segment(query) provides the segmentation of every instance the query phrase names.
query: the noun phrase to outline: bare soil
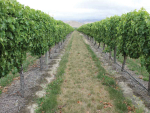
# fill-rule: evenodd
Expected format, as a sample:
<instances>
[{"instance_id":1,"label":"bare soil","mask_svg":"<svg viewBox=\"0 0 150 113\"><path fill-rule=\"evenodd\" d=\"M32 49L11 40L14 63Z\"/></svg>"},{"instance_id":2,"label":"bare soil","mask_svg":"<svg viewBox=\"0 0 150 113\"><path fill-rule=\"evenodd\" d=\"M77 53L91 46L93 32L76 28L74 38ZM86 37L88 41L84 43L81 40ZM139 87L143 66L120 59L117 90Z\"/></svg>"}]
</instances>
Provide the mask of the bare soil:
<instances>
[{"instance_id":1,"label":"bare soil","mask_svg":"<svg viewBox=\"0 0 150 113\"><path fill-rule=\"evenodd\" d=\"M55 47L53 47L51 53L53 57L53 59L49 59L48 66L45 63L45 58L43 55L42 59L43 65L42 63L43 69L41 72L39 68L40 64L40 61L38 60L37 59L36 64L38 64L38 66L34 68L29 68L27 72L24 73L25 79L25 98L22 98L19 93L20 89L20 80L15 80L8 86L8 91L0 95L0 113L19 113L17 112L24 113L28 113L30 112L26 110L26 106L29 104L35 103L34 102L37 97L36 93L34 93L43 89L43 87L39 85L42 84L44 84L48 82L48 80L46 79L49 75L48 71L52 70L49 68L51 67L57 62L55 61L61 53L62 50L67 43L68 39L70 35L69 36L68 34L67 39L63 44L60 49L56 50L59 52L57 53L54 52Z\"/></svg>"}]
</instances>

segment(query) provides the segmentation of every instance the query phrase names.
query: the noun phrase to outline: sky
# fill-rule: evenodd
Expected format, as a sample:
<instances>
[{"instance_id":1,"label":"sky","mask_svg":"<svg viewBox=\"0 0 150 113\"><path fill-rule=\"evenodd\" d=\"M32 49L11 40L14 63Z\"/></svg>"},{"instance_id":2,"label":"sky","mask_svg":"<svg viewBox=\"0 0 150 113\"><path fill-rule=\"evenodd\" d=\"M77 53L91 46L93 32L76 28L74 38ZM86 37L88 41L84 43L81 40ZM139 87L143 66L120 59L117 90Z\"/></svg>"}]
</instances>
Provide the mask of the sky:
<instances>
[{"instance_id":1,"label":"sky","mask_svg":"<svg viewBox=\"0 0 150 113\"><path fill-rule=\"evenodd\" d=\"M106 19L104 18L108 17L115 15L119 15L120 16L125 13L132 11L136 9L138 10L143 7L150 13L150 0L16 0L20 3L35 9L40 10L48 14L58 20L69 21L73 20L76 21L84 21L84 20L88 21Z\"/></svg>"}]
</instances>

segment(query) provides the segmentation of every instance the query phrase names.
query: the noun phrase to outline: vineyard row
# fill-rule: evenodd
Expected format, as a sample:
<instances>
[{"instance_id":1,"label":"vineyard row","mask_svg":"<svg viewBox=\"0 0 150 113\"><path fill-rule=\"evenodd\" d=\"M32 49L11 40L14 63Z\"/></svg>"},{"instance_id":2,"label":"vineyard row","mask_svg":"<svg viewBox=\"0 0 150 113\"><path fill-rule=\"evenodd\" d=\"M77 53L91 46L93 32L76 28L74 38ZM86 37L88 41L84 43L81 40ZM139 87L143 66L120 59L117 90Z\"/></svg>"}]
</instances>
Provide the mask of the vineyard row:
<instances>
[{"instance_id":1,"label":"vineyard row","mask_svg":"<svg viewBox=\"0 0 150 113\"><path fill-rule=\"evenodd\" d=\"M32 9L29 7L21 4L15 0L0 0L0 77L6 76L9 73L13 70L17 70L18 73L19 71L21 76L23 73L22 66L23 62L26 58L26 54L29 52L33 55L35 55L39 57L39 58L47 52L53 45L57 44L61 41L65 40L66 35L73 31L74 29L70 26L61 21L56 20L52 17L51 17L47 14L39 10Z\"/></svg>"},{"instance_id":2,"label":"vineyard row","mask_svg":"<svg viewBox=\"0 0 150 113\"><path fill-rule=\"evenodd\" d=\"M104 44L103 49L104 47L106 52L110 52L110 58L112 50L114 50L114 63L116 63L116 55L122 54L123 57L124 55L124 60L122 64L122 72L124 69L125 63L128 56L131 58L137 59L140 58L142 62L141 63L142 66L145 66L149 74L150 72L150 16L148 12L143 8L142 8L138 11L134 10L134 11L118 16L116 15L109 18L104 19L100 21L84 25L79 28L78 27L78 31L82 32L90 37L94 38L99 44L100 47L100 43L103 42ZM150 94L150 80L149 78L148 86L149 96ZM105 43L107 46L107 48L105 48Z\"/></svg>"}]
</instances>

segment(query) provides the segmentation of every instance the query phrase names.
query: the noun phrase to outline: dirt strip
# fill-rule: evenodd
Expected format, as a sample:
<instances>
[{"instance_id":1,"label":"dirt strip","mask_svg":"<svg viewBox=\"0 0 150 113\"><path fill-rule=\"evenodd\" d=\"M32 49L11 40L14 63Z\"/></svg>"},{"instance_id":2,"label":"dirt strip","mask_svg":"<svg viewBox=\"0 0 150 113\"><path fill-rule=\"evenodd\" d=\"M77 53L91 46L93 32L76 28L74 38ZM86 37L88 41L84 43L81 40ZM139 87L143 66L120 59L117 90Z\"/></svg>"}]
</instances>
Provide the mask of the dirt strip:
<instances>
[{"instance_id":1,"label":"dirt strip","mask_svg":"<svg viewBox=\"0 0 150 113\"><path fill-rule=\"evenodd\" d=\"M37 67L31 68L26 72L24 73L25 79L25 98L23 98L19 95L20 85L20 80L18 79L13 81L10 86L7 86L7 92L1 94L0 97L0 113L19 113L17 112L24 113L29 113L34 111L29 108L33 108L37 106L33 105L33 107L28 106L33 104L31 103L35 103L34 101L36 98L44 96L46 94L43 92L43 88L45 88L48 83L53 79L56 72L56 68L58 67L61 56L63 53L64 48L66 45L70 36L69 34L67 37L67 40L62 44L60 49L57 49L57 53L54 52L55 48L54 46L52 49L53 59L49 59L48 65L47 67L44 61L45 61L45 57L43 55L42 63L43 61L43 68L44 68L41 72L39 68L40 64L39 60L36 61ZM42 84L44 85L41 85Z\"/></svg>"}]
</instances>

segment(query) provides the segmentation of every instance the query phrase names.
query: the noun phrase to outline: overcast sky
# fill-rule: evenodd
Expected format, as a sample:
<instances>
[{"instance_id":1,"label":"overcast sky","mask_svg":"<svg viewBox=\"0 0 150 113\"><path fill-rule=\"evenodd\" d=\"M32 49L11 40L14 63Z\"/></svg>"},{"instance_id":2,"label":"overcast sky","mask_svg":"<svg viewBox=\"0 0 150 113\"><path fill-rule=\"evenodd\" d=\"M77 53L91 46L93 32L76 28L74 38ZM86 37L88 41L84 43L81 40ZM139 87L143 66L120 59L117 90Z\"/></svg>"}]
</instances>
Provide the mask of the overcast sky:
<instances>
[{"instance_id":1,"label":"overcast sky","mask_svg":"<svg viewBox=\"0 0 150 113\"><path fill-rule=\"evenodd\" d=\"M139 10L142 6L143 7L150 13L150 0L16 0L22 4L29 6L32 8L44 11L46 13L48 13L56 19L59 20L90 20L94 19L99 20L115 15L120 15L134 10L135 9Z\"/></svg>"}]
</instances>

